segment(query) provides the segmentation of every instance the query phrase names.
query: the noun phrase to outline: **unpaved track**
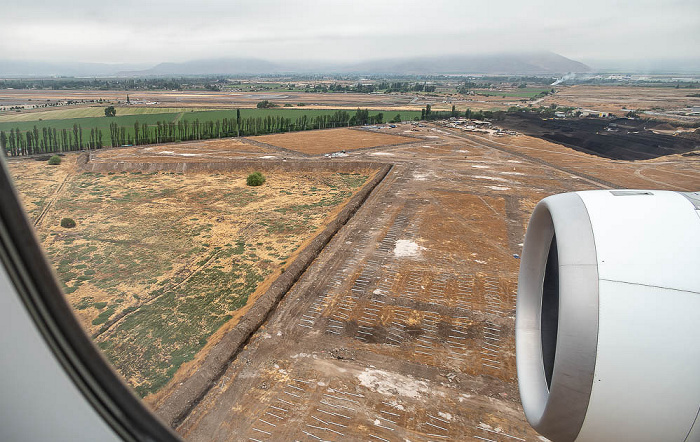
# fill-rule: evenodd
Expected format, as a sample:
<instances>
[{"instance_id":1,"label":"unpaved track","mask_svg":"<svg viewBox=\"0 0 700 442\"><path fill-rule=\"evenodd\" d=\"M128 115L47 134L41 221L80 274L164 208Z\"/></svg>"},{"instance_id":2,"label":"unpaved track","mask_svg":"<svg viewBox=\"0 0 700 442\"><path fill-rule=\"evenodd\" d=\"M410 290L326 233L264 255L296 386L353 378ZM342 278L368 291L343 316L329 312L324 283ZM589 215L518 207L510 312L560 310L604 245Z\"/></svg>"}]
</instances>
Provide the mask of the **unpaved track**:
<instances>
[{"instance_id":1,"label":"unpaved track","mask_svg":"<svg viewBox=\"0 0 700 442\"><path fill-rule=\"evenodd\" d=\"M351 153L349 160L382 159L396 165L347 225L342 228L295 285L206 396L177 429L188 440L202 441L361 440L384 441L539 440L526 422L518 399L513 332L516 284L522 240L529 215L538 200L553 193L607 187L633 186L642 181L633 171L651 165L612 161L577 153L573 157L570 149L525 137L499 138L497 144L486 138L425 128L411 134L423 136L424 143ZM700 182L700 160L670 157L654 179L662 183ZM395 133L409 130L403 125ZM546 147L541 151L529 145Z\"/></svg>"},{"instance_id":2,"label":"unpaved track","mask_svg":"<svg viewBox=\"0 0 700 442\"><path fill-rule=\"evenodd\" d=\"M34 221L34 226L36 227L40 224L51 207L58 197L65 185L69 178L72 174L68 173L63 179L60 184L49 198L40 213Z\"/></svg>"}]
</instances>

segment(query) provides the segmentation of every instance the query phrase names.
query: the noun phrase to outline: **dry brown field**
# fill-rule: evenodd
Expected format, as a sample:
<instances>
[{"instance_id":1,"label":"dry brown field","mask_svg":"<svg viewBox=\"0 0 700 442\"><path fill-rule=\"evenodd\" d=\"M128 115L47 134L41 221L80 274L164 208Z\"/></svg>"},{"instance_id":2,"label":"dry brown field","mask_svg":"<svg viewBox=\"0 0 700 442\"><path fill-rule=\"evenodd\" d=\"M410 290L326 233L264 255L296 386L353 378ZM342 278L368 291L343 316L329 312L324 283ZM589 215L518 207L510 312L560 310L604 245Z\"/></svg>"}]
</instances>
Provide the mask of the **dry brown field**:
<instances>
[{"instance_id":1,"label":"dry brown field","mask_svg":"<svg viewBox=\"0 0 700 442\"><path fill-rule=\"evenodd\" d=\"M511 106L525 103L520 100L499 95L484 96L438 95L419 95L407 93L373 94L344 93L260 92L164 91L129 91L130 100L144 100L148 102L157 102L157 105L132 105L135 107L194 108L199 110L241 108L255 108L259 101L268 100L280 106L288 104L297 109L344 109L353 110L357 108L395 112L411 110L419 111L429 103L434 110L449 110L453 104L462 111L468 108L475 110L504 110ZM104 100L115 103L126 101L126 91L88 91L84 90L66 91L38 90L0 90L0 106L21 103L29 105L48 101L85 100ZM86 106L79 104L57 108L62 109ZM45 108L23 111L24 112L45 112ZM296 106L302 102L305 106ZM385 117L393 117L393 113Z\"/></svg>"},{"instance_id":2,"label":"dry brown field","mask_svg":"<svg viewBox=\"0 0 700 442\"><path fill-rule=\"evenodd\" d=\"M700 98L687 95L700 93L700 89L693 89L666 87L653 87L601 86L591 86L577 85L566 87L557 87L557 93L544 99L540 104L545 105L556 104L560 106L582 108L605 112L611 112L618 116L623 116L630 110L651 110L655 109L665 111L683 109L688 107L700 105Z\"/></svg>"},{"instance_id":3,"label":"dry brown field","mask_svg":"<svg viewBox=\"0 0 700 442\"><path fill-rule=\"evenodd\" d=\"M166 163L182 161L195 162L228 161L243 158L273 159L281 156L279 150L249 143L239 140L231 138L227 139L221 139L132 147L109 148L101 150L91 161L96 162L106 162L110 163L122 161L138 161L150 163Z\"/></svg>"},{"instance_id":4,"label":"dry brown field","mask_svg":"<svg viewBox=\"0 0 700 442\"><path fill-rule=\"evenodd\" d=\"M68 298L84 328L128 382L143 396L157 392L172 379L183 364L201 360L207 349L226 330L234 327L242 315L294 258L298 249L316 235L343 205L375 171L363 170L357 173L281 171L265 172L267 180L263 186L247 187L245 170L214 173L83 172L76 164L77 154L68 154L59 167L31 159L10 161L10 168L30 218ZM78 225L71 229L60 227L60 219L72 217ZM105 150L93 155L104 162L113 157L114 151ZM132 160L151 161L150 152L141 157L132 149Z\"/></svg>"},{"instance_id":5,"label":"dry brown field","mask_svg":"<svg viewBox=\"0 0 700 442\"><path fill-rule=\"evenodd\" d=\"M154 107L189 108L255 108L257 103L263 100L269 100L279 105L290 104L296 108L300 102L306 105L299 109L321 109L356 108L406 110L420 110L425 104L411 103L414 95L389 94L325 93L275 92L249 92L169 91L128 91L131 100L142 100L159 103ZM0 106L15 102L42 103L47 101L82 100L126 101L127 91L95 91L79 90L63 91L41 90L0 90ZM429 103L435 103L437 99L430 99Z\"/></svg>"},{"instance_id":6,"label":"dry brown field","mask_svg":"<svg viewBox=\"0 0 700 442\"><path fill-rule=\"evenodd\" d=\"M358 129L344 128L317 131L267 135L254 137L248 137L252 140L268 145L275 146L305 154L320 154L374 147L395 145L416 142L416 140L405 136Z\"/></svg>"}]
</instances>

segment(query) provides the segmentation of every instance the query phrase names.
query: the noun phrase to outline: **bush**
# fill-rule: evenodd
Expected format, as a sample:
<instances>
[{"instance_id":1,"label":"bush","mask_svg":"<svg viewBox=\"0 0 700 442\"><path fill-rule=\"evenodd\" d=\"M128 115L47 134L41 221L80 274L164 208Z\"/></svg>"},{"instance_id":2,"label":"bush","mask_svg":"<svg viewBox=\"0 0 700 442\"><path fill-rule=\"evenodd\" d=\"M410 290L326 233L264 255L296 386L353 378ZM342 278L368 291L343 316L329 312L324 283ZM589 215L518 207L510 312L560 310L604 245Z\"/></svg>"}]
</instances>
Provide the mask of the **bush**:
<instances>
[{"instance_id":1,"label":"bush","mask_svg":"<svg viewBox=\"0 0 700 442\"><path fill-rule=\"evenodd\" d=\"M277 106L268 100L264 100L262 101L257 103L256 107L262 109L266 109L275 107Z\"/></svg>"},{"instance_id":2,"label":"bush","mask_svg":"<svg viewBox=\"0 0 700 442\"><path fill-rule=\"evenodd\" d=\"M266 180L266 178L259 172L254 172L247 177L247 185L250 186L259 186L263 184Z\"/></svg>"},{"instance_id":3,"label":"bush","mask_svg":"<svg viewBox=\"0 0 700 442\"><path fill-rule=\"evenodd\" d=\"M58 165L61 163L61 159L60 156L56 155L52 155L48 161L49 166L50 165Z\"/></svg>"},{"instance_id":4,"label":"bush","mask_svg":"<svg viewBox=\"0 0 700 442\"><path fill-rule=\"evenodd\" d=\"M76 221L71 218L62 218L60 224L62 227L67 228L74 228L76 225Z\"/></svg>"}]
</instances>

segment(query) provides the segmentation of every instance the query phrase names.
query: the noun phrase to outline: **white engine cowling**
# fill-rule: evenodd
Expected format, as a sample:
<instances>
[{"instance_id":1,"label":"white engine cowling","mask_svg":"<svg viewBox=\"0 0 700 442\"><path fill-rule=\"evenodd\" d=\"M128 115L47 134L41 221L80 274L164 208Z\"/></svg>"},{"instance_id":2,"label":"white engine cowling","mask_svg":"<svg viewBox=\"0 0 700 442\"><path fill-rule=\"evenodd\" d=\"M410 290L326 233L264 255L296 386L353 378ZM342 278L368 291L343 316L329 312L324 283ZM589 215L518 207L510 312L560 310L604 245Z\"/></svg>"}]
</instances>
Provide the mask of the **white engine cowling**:
<instances>
[{"instance_id":1,"label":"white engine cowling","mask_svg":"<svg viewBox=\"0 0 700 442\"><path fill-rule=\"evenodd\" d=\"M516 322L517 367L521 400L527 419L535 430L554 441L700 441L700 220L700 193L683 193L666 191L608 190L561 194L546 198L537 205L528 225L519 275Z\"/></svg>"}]
</instances>

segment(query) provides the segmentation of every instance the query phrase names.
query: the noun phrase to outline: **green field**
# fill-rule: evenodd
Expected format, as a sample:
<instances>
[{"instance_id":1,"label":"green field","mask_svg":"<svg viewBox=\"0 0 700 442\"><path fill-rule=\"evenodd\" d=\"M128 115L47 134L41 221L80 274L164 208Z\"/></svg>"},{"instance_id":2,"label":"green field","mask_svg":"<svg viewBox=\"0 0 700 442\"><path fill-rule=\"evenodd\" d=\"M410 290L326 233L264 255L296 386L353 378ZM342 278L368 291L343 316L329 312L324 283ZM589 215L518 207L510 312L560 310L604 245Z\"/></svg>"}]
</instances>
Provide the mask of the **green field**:
<instances>
[{"instance_id":1,"label":"green field","mask_svg":"<svg viewBox=\"0 0 700 442\"><path fill-rule=\"evenodd\" d=\"M101 129L106 137L109 137L109 124L114 123L127 128L128 133L132 133L135 121L141 124L155 125L158 121L165 122L176 122L181 119L192 122L198 119L202 123L208 121L216 121L225 118L236 118L236 110L210 110L206 111L182 110L175 112L167 108L128 108L128 110L161 111L159 112L125 115L121 115L118 108L116 117L104 117L104 107L95 108L86 108L85 112L93 112L100 111L103 116L85 117L76 117L72 114L83 109L68 109L64 111L46 111L50 112L57 112L56 116L60 116L59 112L63 112L65 117L61 119L45 119L39 120L38 113L28 113L23 115L35 116L36 120L18 121L4 121L0 117L0 130L8 132L12 129L18 129L23 132L31 130L36 126L41 132L43 127L55 128L59 131L63 129L72 129L74 124L81 126L86 131L94 128ZM274 109L240 109L241 118L257 117L278 116L294 120L305 115L310 118L323 115L332 115L337 110L286 108L276 108ZM398 113L405 121L421 115L419 111L406 111L386 110L386 111L370 111L370 116L383 112L385 121L391 119ZM353 116L354 110L342 108Z\"/></svg>"}]
</instances>

